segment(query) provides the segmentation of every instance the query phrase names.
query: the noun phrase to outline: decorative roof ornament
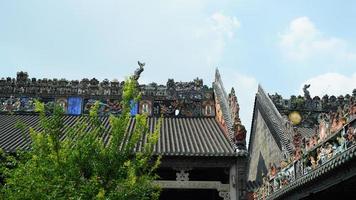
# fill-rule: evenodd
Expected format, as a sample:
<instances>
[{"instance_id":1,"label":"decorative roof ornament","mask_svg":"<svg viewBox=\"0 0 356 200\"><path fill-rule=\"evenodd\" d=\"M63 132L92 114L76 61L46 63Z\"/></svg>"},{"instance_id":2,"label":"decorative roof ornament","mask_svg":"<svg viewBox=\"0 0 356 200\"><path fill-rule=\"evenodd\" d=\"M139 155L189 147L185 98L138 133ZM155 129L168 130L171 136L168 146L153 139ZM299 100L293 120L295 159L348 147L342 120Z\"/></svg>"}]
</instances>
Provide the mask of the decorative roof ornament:
<instances>
[{"instance_id":1,"label":"decorative roof ornament","mask_svg":"<svg viewBox=\"0 0 356 200\"><path fill-rule=\"evenodd\" d=\"M231 118L231 112L228 100L228 97L224 88L219 71L216 68L215 79L215 80L213 84L214 91L216 100L217 108L221 110L221 112L218 111L217 115L219 116L217 118L220 123L225 129L225 131L229 139L235 148L236 148L236 146L233 142L234 135L233 126L233 122Z\"/></svg>"},{"instance_id":2,"label":"decorative roof ornament","mask_svg":"<svg viewBox=\"0 0 356 200\"><path fill-rule=\"evenodd\" d=\"M245 127L241 123L239 116L239 106L235 92L234 88L231 89L231 94L227 95L223 85L219 71L216 68L215 80L213 84L217 107L221 111L217 113L217 118L221 125L223 126L228 137L237 151L246 151L246 144L245 140L246 136L246 131Z\"/></svg>"},{"instance_id":3,"label":"decorative roof ornament","mask_svg":"<svg viewBox=\"0 0 356 200\"><path fill-rule=\"evenodd\" d=\"M60 99L76 96L82 98L82 108L83 106L82 114L88 114L86 108L90 108L91 104L91 100L98 100L106 105L101 108L104 116L108 112L120 115L120 103L122 96L124 81L119 82L116 78L111 81L107 79L100 81L95 78L84 78L80 80L55 79L42 78L44 79L29 78L27 72L18 72L16 78L0 78L0 112L8 112L12 111L24 113L34 113L30 99L37 99L48 103L52 103ZM196 78L192 81L186 82L175 82L173 78L168 80L167 85L159 85L155 83L138 85L136 81L137 86L142 94L143 100L148 101L150 113L155 116L186 117L211 117L215 116L214 92L213 88L203 84L203 79ZM130 79L135 80L140 79L140 74L143 72L145 64L138 61L138 66L134 73L131 74ZM12 96L19 99L13 102L10 97ZM17 108L20 104L20 109ZM143 106L139 104L136 106Z\"/></svg>"},{"instance_id":4,"label":"decorative roof ornament","mask_svg":"<svg viewBox=\"0 0 356 200\"><path fill-rule=\"evenodd\" d=\"M133 79L137 81L140 77L140 75L144 70L145 63L140 63L142 62L138 61L139 68L136 69L133 76L132 77Z\"/></svg>"},{"instance_id":5,"label":"decorative roof ornament","mask_svg":"<svg viewBox=\"0 0 356 200\"><path fill-rule=\"evenodd\" d=\"M310 84L305 84L303 88L304 96L305 99L307 100L311 100L310 91L309 93L308 88L310 88Z\"/></svg>"},{"instance_id":6,"label":"decorative roof ornament","mask_svg":"<svg viewBox=\"0 0 356 200\"><path fill-rule=\"evenodd\" d=\"M291 121L294 126L300 124L301 120L302 120L302 118L299 112L295 111L291 112L288 116L289 120Z\"/></svg>"}]
</instances>

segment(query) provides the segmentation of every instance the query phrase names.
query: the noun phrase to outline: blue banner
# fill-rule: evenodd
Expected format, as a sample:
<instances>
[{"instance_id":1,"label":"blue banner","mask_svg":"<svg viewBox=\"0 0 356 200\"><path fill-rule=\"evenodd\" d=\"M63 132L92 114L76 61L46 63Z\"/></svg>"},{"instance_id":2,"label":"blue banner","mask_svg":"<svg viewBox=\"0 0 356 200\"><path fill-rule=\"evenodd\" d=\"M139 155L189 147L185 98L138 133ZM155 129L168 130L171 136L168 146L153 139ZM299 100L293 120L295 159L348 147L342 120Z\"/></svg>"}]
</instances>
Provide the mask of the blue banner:
<instances>
[{"instance_id":1,"label":"blue banner","mask_svg":"<svg viewBox=\"0 0 356 200\"><path fill-rule=\"evenodd\" d=\"M82 114L82 98L78 97L68 97L68 108L67 113L73 115L78 115Z\"/></svg>"},{"instance_id":2,"label":"blue banner","mask_svg":"<svg viewBox=\"0 0 356 200\"><path fill-rule=\"evenodd\" d=\"M136 116L134 115L138 114L138 103L133 101L133 100L130 101L131 107L131 108L130 112L132 116Z\"/></svg>"}]
</instances>

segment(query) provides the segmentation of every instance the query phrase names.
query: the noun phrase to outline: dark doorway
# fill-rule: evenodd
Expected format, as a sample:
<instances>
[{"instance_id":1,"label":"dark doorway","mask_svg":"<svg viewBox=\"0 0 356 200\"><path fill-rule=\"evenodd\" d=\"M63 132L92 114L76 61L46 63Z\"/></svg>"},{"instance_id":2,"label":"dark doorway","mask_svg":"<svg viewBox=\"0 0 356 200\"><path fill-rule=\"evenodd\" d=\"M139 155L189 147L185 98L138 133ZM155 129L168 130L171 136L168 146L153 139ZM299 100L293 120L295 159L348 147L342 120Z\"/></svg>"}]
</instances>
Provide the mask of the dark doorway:
<instances>
[{"instance_id":1,"label":"dark doorway","mask_svg":"<svg viewBox=\"0 0 356 200\"><path fill-rule=\"evenodd\" d=\"M222 200L222 198L218 196L218 192L217 190L207 189L201 190L203 189L164 189L161 193L160 200Z\"/></svg>"}]
</instances>

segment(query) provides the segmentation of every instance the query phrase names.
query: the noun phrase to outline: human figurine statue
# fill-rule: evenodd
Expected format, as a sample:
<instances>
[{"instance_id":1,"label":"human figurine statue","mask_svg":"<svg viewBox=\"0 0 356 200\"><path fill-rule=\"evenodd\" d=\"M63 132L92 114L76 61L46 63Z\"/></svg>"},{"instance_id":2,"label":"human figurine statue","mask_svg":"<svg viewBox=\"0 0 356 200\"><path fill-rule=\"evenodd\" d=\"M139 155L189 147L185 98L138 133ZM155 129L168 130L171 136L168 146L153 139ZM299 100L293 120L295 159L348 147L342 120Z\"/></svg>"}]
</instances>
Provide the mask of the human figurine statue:
<instances>
[{"instance_id":1,"label":"human figurine statue","mask_svg":"<svg viewBox=\"0 0 356 200\"><path fill-rule=\"evenodd\" d=\"M301 148L297 148L294 152L294 161L299 160L301 158L302 154L302 153L300 149Z\"/></svg>"},{"instance_id":2,"label":"human figurine statue","mask_svg":"<svg viewBox=\"0 0 356 200\"><path fill-rule=\"evenodd\" d=\"M317 163L314 157L312 156L309 157L310 160L312 169L315 169L317 167Z\"/></svg>"},{"instance_id":3,"label":"human figurine statue","mask_svg":"<svg viewBox=\"0 0 356 200\"><path fill-rule=\"evenodd\" d=\"M336 142L334 141L332 145L333 152L333 156L337 155L338 154L339 146L338 142Z\"/></svg>"},{"instance_id":4,"label":"human figurine statue","mask_svg":"<svg viewBox=\"0 0 356 200\"><path fill-rule=\"evenodd\" d=\"M319 156L320 160L319 159L319 164L324 164L325 163L327 159L327 154L326 149L323 145L321 148L320 146L320 152Z\"/></svg>"},{"instance_id":5,"label":"human figurine statue","mask_svg":"<svg viewBox=\"0 0 356 200\"><path fill-rule=\"evenodd\" d=\"M341 137L337 137L338 145L339 143L338 149L338 153L339 153L346 149L346 141L344 137L342 135Z\"/></svg>"},{"instance_id":6,"label":"human figurine statue","mask_svg":"<svg viewBox=\"0 0 356 200\"><path fill-rule=\"evenodd\" d=\"M354 129L353 127L349 127L347 130L346 135L343 137L346 137L346 146L349 147L355 142L354 133Z\"/></svg>"},{"instance_id":7,"label":"human figurine statue","mask_svg":"<svg viewBox=\"0 0 356 200\"><path fill-rule=\"evenodd\" d=\"M270 177L274 177L275 176L277 172L277 168L276 168L275 164L271 164L270 162L270 169L269 173Z\"/></svg>"},{"instance_id":8,"label":"human figurine statue","mask_svg":"<svg viewBox=\"0 0 356 200\"><path fill-rule=\"evenodd\" d=\"M234 138L235 142L241 142L245 141L246 136L246 132L247 132L245 128L242 124L238 123L235 123L234 126L235 134Z\"/></svg>"},{"instance_id":9,"label":"human figurine statue","mask_svg":"<svg viewBox=\"0 0 356 200\"><path fill-rule=\"evenodd\" d=\"M319 124L319 141L317 142L320 142L324 140L327 136L326 124L324 120L323 118Z\"/></svg>"},{"instance_id":10,"label":"human figurine statue","mask_svg":"<svg viewBox=\"0 0 356 200\"><path fill-rule=\"evenodd\" d=\"M333 113L332 116L332 122L331 129L331 133L334 133L340 130L346 122L340 115L340 113Z\"/></svg>"},{"instance_id":11,"label":"human figurine statue","mask_svg":"<svg viewBox=\"0 0 356 200\"><path fill-rule=\"evenodd\" d=\"M315 135L311 137L310 142L311 148L312 148L318 144L318 139L317 135Z\"/></svg>"},{"instance_id":12,"label":"human figurine statue","mask_svg":"<svg viewBox=\"0 0 356 200\"><path fill-rule=\"evenodd\" d=\"M349 114L351 119L354 117L356 117L356 103L353 103L350 107L350 109Z\"/></svg>"},{"instance_id":13,"label":"human figurine statue","mask_svg":"<svg viewBox=\"0 0 356 200\"><path fill-rule=\"evenodd\" d=\"M329 143L326 143L326 147L325 151L327 156L327 159L331 159L333 156L333 145Z\"/></svg>"}]
</instances>

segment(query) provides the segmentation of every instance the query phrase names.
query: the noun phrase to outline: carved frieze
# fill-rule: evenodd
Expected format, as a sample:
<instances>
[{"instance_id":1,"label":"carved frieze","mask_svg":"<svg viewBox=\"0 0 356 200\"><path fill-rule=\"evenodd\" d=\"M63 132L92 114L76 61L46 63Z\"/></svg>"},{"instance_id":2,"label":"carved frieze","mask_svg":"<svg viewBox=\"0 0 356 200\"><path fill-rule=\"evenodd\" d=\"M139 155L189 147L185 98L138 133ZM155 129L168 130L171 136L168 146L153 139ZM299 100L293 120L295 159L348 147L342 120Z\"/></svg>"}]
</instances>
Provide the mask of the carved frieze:
<instances>
[{"instance_id":1,"label":"carved frieze","mask_svg":"<svg viewBox=\"0 0 356 200\"><path fill-rule=\"evenodd\" d=\"M116 115L117 115L121 114L122 110L122 106L121 105L120 100L112 99L84 99L83 113L85 114L89 114L89 112L90 108L94 105L97 100L99 104L98 114L101 116L107 116L111 114Z\"/></svg>"},{"instance_id":2,"label":"carved frieze","mask_svg":"<svg viewBox=\"0 0 356 200\"><path fill-rule=\"evenodd\" d=\"M51 107L55 102L60 104L68 114L86 114L97 99L100 103L99 111L101 115L117 114L121 114L121 105L120 105L122 89L124 82L120 82L115 79L111 81L107 79L100 81L95 78L90 79L84 78L80 80L52 79L43 78L43 79L30 78L26 72L18 72L16 78L4 78L0 79L0 110L5 112L10 111L15 112L19 111L26 112L34 112L33 99L37 99L45 102L47 107ZM215 109L213 89L203 85L202 79L197 78L190 82L175 82L173 79L169 79L166 85L158 85L154 83L139 86L142 98L137 107L136 112L145 113L149 115L170 117L171 116L193 117L208 116L215 116ZM143 70L144 63L139 63L140 68L136 70L134 75L137 79Z\"/></svg>"},{"instance_id":3,"label":"carved frieze","mask_svg":"<svg viewBox=\"0 0 356 200\"><path fill-rule=\"evenodd\" d=\"M271 99L281 114L287 116L296 111L300 114L301 118L301 122L294 126L301 127L313 128L317 124L321 114L325 114L333 112L337 112L341 115L345 116L350 109L356 102L356 89L352 90L353 94L351 95L348 94L344 96L341 95L337 97L333 95L331 96L325 95L321 98L317 96L312 98L308 89L311 85L305 85L303 89L304 96L293 96L289 99L285 99L279 94L270 95Z\"/></svg>"}]
</instances>

